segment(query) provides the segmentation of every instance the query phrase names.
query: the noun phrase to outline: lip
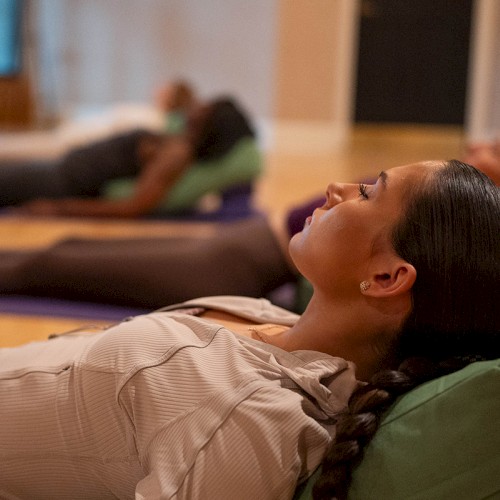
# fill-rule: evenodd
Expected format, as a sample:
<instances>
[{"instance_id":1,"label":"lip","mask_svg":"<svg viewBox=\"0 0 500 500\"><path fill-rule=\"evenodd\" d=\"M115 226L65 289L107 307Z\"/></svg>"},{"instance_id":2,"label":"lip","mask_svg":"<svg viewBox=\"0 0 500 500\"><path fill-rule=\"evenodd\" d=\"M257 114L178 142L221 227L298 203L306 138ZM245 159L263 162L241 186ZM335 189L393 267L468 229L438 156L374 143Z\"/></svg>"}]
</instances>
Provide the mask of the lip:
<instances>
[{"instance_id":1,"label":"lip","mask_svg":"<svg viewBox=\"0 0 500 500\"><path fill-rule=\"evenodd\" d=\"M312 216L308 216L305 220L304 226L309 226L311 224L312 220Z\"/></svg>"}]
</instances>

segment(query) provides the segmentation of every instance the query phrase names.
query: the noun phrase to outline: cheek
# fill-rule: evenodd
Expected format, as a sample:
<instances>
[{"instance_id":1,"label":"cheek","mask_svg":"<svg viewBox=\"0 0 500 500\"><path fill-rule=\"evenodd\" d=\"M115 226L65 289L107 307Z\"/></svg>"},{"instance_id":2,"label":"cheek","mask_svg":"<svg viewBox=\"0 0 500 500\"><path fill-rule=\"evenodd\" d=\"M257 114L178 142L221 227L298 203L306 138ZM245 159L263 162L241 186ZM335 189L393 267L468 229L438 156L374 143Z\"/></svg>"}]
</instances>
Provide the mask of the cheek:
<instances>
[{"instance_id":1,"label":"cheek","mask_svg":"<svg viewBox=\"0 0 500 500\"><path fill-rule=\"evenodd\" d=\"M340 217L336 218L328 218L328 215L323 215L323 217L314 219L311 225L305 227L303 231L297 234L291 239L289 247L291 256L300 272L305 275L315 274L319 270L326 272L326 268L331 268L336 266L338 262L343 260L343 253L349 253L349 241L351 237L349 227Z\"/></svg>"},{"instance_id":2,"label":"cheek","mask_svg":"<svg viewBox=\"0 0 500 500\"><path fill-rule=\"evenodd\" d=\"M350 217L348 213L339 212L335 214L326 214L320 219L314 220L312 224L293 237L290 243L290 254L300 272L313 282L319 280L328 282L358 273L369 256L371 236L367 230L365 219L358 217Z\"/></svg>"}]
</instances>

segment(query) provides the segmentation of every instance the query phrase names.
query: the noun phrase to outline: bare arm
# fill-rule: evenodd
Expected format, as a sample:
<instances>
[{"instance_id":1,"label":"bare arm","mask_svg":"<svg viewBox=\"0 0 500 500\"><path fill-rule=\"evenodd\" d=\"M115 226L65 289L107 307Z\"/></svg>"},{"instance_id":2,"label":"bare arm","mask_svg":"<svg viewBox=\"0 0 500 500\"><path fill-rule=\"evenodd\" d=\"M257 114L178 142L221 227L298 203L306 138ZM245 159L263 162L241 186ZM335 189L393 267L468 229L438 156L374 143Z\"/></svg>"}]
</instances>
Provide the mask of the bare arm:
<instances>
[{"instance_id":1,"label":"bare arm","mask_svg":"<svg viewBox=\"0 0 500 500\"><path fill-rule=\"evenodd\" d=\"M57 200L36 200L25 205L21 209L23 213L46 215L86 216L103 217L136 217L147 214L153 211L192 162L192 148L189 141L184 137L171 138L160 147L158 152L145 166L137 179L135 188L131 197L121 200L89 199L72 198Z\"/></svg>"}]
</instances>

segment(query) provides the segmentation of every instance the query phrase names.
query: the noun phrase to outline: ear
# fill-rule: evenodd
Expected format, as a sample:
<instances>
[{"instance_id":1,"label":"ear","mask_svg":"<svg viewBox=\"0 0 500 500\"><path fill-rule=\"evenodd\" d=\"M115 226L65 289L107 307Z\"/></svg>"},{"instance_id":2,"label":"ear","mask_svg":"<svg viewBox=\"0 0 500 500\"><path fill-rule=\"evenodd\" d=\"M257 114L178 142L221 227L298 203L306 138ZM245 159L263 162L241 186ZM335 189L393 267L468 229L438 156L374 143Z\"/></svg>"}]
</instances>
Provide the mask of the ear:
<instances>
[{"instance_id":1,"label":"ear","mask_svg":"<svg viewBox=\"0 0 500 500\"><path fill-rule=\"evenodd\" d=\"M392 262L387 264L383 270L379 270L371 276L370 283L370 287L361 293L367 296L382 298L387 297L392 297L403 294L410 291L416 279L416 270L413 265L399 258L394 258Z\"/></svg>"}]
</instances>

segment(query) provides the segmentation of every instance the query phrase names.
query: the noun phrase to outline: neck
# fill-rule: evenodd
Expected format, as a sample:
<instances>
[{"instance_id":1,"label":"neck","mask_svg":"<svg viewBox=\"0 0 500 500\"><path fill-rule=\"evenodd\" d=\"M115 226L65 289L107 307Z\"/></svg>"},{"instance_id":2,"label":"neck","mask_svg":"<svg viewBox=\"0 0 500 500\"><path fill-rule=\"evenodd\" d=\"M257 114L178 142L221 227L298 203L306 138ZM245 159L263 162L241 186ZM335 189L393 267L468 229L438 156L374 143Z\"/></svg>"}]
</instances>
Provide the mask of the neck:
<instances>
[{"instance_id":1,"label":"neck","mask_svg":"<svg viewBox=\"0 0 500 500\"><path fill-rule=\"evenodd\" d=\"M351 300L334 302L331 298L326 299L315 293L306 310L294 326L281 334L273 337L272 343L288 351L303 350L313 350L325 353L335 357L340 357L355 363L357 379L368 380L375 373L384 367L383 363L386 353L386 346L388 342L387 333L381 333L389 331L389 325L394 323L394 319L366 304L366 300L362 297Z\"/></svg>"}]
</instances>

